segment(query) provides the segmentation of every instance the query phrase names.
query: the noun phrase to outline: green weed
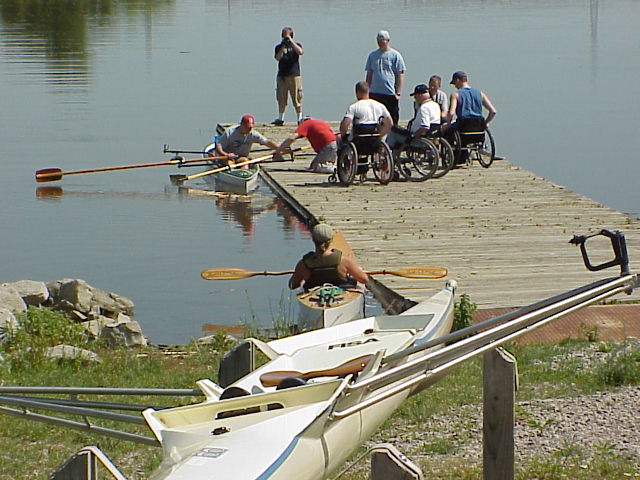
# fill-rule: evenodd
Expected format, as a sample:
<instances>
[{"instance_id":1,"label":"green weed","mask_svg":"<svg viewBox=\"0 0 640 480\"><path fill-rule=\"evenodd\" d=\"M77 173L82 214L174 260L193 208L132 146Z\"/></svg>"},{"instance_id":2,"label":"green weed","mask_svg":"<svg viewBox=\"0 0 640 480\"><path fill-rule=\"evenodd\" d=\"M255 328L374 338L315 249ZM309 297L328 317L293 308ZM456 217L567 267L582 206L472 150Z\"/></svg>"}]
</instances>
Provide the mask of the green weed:
<instances>
[{"instance_id":1,"label":"green weed","mask_svg":"<svg viewBox=\"0 0 640 480\"><path fill-rule=\"evenodd\" d=\"M468 294L462 294L459 301L454 304L454 319L452 331L456 331L467 327L473 325L473 312L477 309L477 305L470 301Z\"/></svg>"}]
</instances>

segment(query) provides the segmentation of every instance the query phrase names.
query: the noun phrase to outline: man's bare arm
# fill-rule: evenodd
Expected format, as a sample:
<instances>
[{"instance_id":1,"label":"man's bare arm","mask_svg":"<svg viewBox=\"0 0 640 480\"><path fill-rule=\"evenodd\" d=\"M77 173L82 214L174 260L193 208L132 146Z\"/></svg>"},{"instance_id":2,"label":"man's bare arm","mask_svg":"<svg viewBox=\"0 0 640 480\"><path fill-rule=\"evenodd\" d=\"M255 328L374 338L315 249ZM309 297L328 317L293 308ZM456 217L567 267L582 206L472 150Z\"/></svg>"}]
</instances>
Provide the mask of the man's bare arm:
<instances>
[{"instance_id":1,"label":"man's bare arm","mask_svg":"<svg viewBox=\"0 0 640 480\"><path fill-rule=\"evenodd\" d=\"M484 122L488 125L493 119L496 115L497 111L490 100L488 96L483 92L481 93L482 97L482 105L487 109L489 113Z\"/></svg>"}]
</instances>

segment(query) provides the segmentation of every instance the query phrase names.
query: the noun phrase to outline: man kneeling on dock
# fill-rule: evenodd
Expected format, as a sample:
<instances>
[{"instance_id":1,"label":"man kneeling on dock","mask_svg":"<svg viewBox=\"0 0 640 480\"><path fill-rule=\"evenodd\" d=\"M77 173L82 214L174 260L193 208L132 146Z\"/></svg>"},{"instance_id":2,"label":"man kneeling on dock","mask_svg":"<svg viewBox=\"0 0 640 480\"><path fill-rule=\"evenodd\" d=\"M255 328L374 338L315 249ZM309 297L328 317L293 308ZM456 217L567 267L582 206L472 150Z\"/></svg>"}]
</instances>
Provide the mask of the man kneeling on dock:
<instances>
[{"instance_id":1,"label":"man kneeling on dock","mask_svg":"<svg viewBox=\"0 0 640 480\"><path fill-rule=\"evenodd\" d=\"M301 138L307 138L316 154L309 167L310 170L319 173L333 173L337 157L337 150L336 135L329 124L322 120L305 117L300 123L294 133L283 141L274 153L274 157L276 157L289 148L294 141Z\"/></svg>"},{"instance_id":2,"label":"man kneeling on dock","mask_svg":"<svg viewBox=\"0 0 640 480\"><path fill-rule=\"evenodd\" d=\"M315 247L315 251L307 253L296 265L294 272L289 281L289 288L295 289L302 285L306 291L312 288L324 285L326 283L338 286L353 286L357 282L365 284L370 280L368 276L354 260L342 254L340 250L329 248L334 234L333 230L328 224L317 224L312 230L311 234Z\"/></svg>"}]
</instances>

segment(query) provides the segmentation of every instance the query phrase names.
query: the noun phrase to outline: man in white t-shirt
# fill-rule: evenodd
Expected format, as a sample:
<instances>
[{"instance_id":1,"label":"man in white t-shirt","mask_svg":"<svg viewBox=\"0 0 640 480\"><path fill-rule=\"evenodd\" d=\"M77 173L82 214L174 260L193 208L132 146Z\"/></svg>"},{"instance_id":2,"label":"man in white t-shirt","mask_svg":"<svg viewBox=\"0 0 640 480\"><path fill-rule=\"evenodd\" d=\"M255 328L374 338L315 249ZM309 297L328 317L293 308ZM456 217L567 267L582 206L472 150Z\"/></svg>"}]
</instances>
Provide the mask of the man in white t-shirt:
<instances>
[{"instance_id":1,"label":"man in white t-shirt","mask_svg":"<svg viewBox=\"0 0 640 480\"><path fill-rule=\"evenodd\" d=\"M340 135L344 140L349 130L352 125L380 125L378 132L383 136L387 134L390 130L392 125L392 120L389 112L383 104L375 100L369 98L369 87L367 81L360 81L355 85L355 90L357 101L349 106L340 124ZM349 137L350 141L353 137L353 128Z\"/></svg>"},{"instance_id":2,"label":"man in white t-shirt","mask_svg":"<svg viewBox=\"0 0 640 480\"><path fill-rule=\"evenodd\" d=\"M436 130L440 128L441 120L441 113L440 106L431 98L428 85L423 84L415 85L414 92L410 94L415 100L418 105L415 116L412 121L409 129L411 133L412 137L419 137Z\"/></svg>"}]
</instances>

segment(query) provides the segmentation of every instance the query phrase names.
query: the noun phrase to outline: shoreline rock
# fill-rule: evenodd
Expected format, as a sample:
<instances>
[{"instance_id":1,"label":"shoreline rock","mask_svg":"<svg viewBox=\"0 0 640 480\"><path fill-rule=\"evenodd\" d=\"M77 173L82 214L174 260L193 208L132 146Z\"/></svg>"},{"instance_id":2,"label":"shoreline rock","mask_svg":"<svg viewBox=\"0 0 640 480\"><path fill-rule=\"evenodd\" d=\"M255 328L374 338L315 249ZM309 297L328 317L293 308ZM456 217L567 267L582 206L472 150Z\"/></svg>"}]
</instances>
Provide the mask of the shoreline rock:
<instances>
[{"instance_id":1,"label":"shoreline rock","mask_svg":"<svg viewBox=\"0 0 640 480\"><path fill-rule=\"evenodd\" d=\"M0 284L0 339L9 327L15 328L19 322L14 313L25 313L29 306L38 307L47 307L64 313L70 318L82 324L89 335L95 339L103 339L113 346L140 347L148 345L148 340L143 334L139 323L132 319L134 312L134 303L126 297L93 287L83 280L66 278L47 283L31 280L22 280Z\"/></svg>"}]
</instances>

